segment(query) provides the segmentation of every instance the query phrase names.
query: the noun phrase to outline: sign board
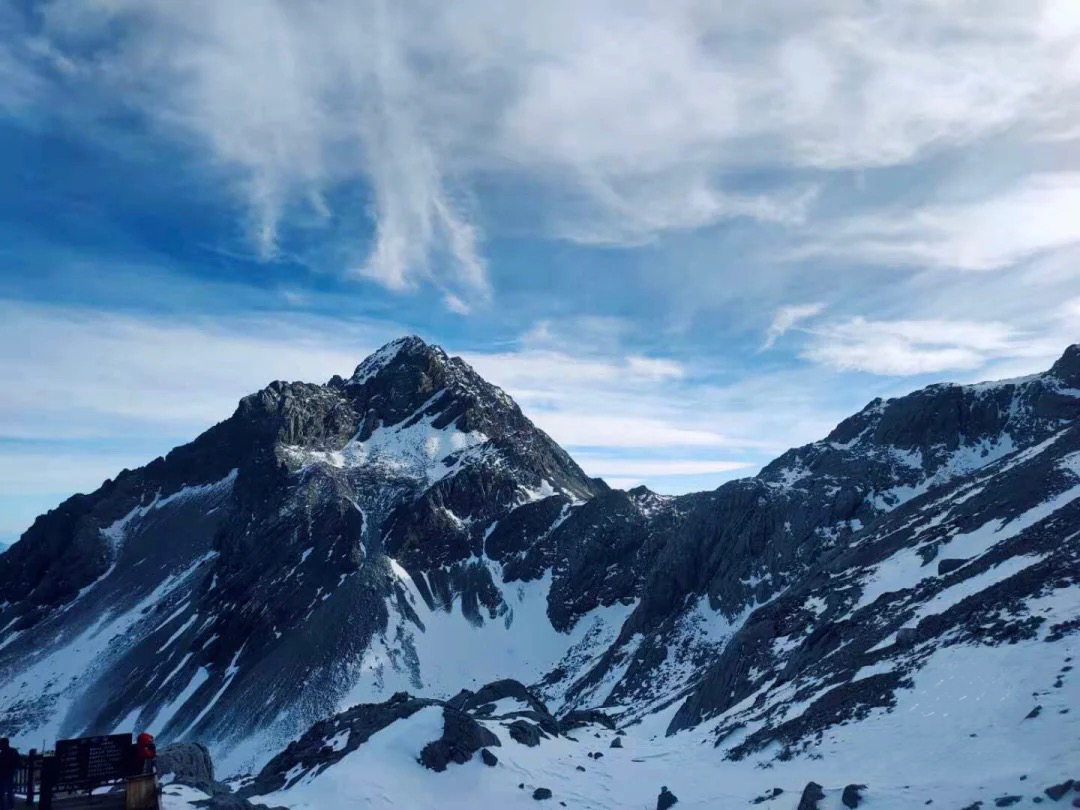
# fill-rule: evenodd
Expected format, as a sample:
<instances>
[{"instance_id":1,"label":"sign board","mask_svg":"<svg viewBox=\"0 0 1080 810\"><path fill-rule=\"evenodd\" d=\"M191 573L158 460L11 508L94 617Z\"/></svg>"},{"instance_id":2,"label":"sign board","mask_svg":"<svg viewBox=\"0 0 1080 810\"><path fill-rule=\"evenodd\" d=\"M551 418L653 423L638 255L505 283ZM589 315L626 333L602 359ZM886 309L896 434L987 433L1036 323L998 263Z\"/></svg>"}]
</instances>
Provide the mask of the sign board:
<instances>
[{"instance_id":1,"label":"sign board","mask_svg":"<svg viewBox=\"0 0 1080 810\"><path fill-rule=\"evenodd\" d=\"M56 754L59 784L93 783L100 784L125 778L130 772L132 738L130 734L119 734L57 741Z\"/></svg>"}]
</instances>

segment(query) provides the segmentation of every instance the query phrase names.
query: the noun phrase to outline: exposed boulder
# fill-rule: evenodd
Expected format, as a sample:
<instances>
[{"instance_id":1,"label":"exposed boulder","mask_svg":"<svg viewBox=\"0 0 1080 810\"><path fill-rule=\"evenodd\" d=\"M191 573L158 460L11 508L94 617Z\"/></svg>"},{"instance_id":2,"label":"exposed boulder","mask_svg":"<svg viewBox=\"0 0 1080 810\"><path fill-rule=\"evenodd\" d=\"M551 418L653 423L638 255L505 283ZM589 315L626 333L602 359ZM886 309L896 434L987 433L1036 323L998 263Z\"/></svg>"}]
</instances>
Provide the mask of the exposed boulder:
<instances>
[{"instance_id":1,"label":"exposed boulder","mask_svg":"<svg viewBox=\"0 0 1080 810\"><path fill-rule=\"evenodd\" d=\"M821 785L811 781L806 785L800 799L797 810L818 810L818 802L824 799L825 795Z\"/></svg>"},{"instance_id":2,"label":"exposed boulder","mask_svg":"<svg viewBox=\"0 0 1080 810\"><path fill-rule=\"evenodd\" d=\"M486 748L481 749L481 757L484 764L490 767L493 767L498 764L498 759L496 755Z\"/></svg>"},{"instance_id":3,"label":"exposed boulder","mask_svg":"<svg viewBox=\"0 0 1080 810\"><path fill-rule=\"evenodd\" d=\"M427 744L421 752L420 761L424 766L437 772L444 771L450 763L464 764L469 761L476 752L486 747L501 745L499 739L489 730L482 726L468 714L445 705L443 711L444 726L443 735L440 739Z\"/></svg>"},{"instance_id":4,"label":"exposed boulder","mask_svg":"<svg viewBox=\"0 0 1080 810\"><path fill-rule=\"evenodd\" d=\"M511 738L515 741L529 747L534 747L540 744L542 737L542 733L539 726L522 719L518 719L509 724L508 728Z\"/></svg>"},{"instance_id":5,"label":"exposed boulder","mask_svg":"<svg viewBox=\"0 0 1080 810\"><path fill-rule=\"evenodd\" d=\"M549 735L556 736L562 732L562 726L549 711L546 705L523 684L513 679L503 679L487 684L475 693L464 690L453 698L449 703L454 707L480 717L495 716L506 718L522 718L536 724ZM517 702L522 708L509 711L499 711L498 702L510 699Z\"/></svg>"},{"instance_id":6,"label":"exposed boulder","mask_svg":"<svg viewBox=\"0 0 1080 810\"><path fill-rule=\"evenodd\" d=\"M546 800L552 798L552 791L547 788L541 787L535 789L533 793L533 800Z\"/></svg>"},{"instance_id":7,"label":"exposed boulder","mask_svg":"<svg viewBox=\"0 0 1080 810\"><path fill-rule=\"evenodd\" d=\"M158 775L168 781L194 788L208 795L206 799L195 801L194 805L212 810L269 810L264 804L252 804L246 797L233 793L228 785L215 780L213 763L206 746L201 743L184 743L174 742L165 746L157 753L156 766Z\"/></svg>"},{"instance_id":8,"label":"exposed boulder","mask_svg":"<svg viewBox=\"0 0 1080 810\"><path fill-rule=\"evenodd\" d=\"M938 564L938 575L945 575L962 567L969 561L966 559L947 558L939 560Z\"/></svg>"},{"instance_id":9,"label":"exposed boulder","mask_svg":"<svg viewBox=\"0 0 1080 810\"><path fill-rule=\"evenodd\" d=\"M915 643L918 637L918 631L914 628L902 628L896 632L896 644L902 646L909 646Z\"/></svg>"},{"instance_id":10,"label":"exposed boulder","mask_svg":"<svg viewBox=\"0 0 1080 810\"><path fill-rule=\"evenodd\" d=\"M466 698L462 708L466 711L485 704L493 704L504 699L512 699L524 704L534 711L542 714L550 715L546 705L529 690L524 684L512 679L502 679L488 684Z\"/></svg>"},{"instance_id":11,"label":"exposed boulder","mask_svg":"<svg viewBox=\"0 0 1080 810\"><path fill-rule=\"evenodd\" d=\"M620 737L616 737L610 744L610 748L620 749L624 747L623 746L622 740Z\"/></svg>"},{"instance_id":12,"label":"exposed boulder","mask_svg":"<svg viewBox=\"0 0 1080 810\"><path fill-rule=\"evenodd\" d=\"M173 775L173 781L190 786L209 794L228 792L228 788L215 781L213 764L207 747L200 743L188 743L174 742L163 747L157 754L156 766L159 776Z\"/></svg>"},{"instance_id":13,"label":"exposed boulder","mask_svg":"<svg viewBox=\"0 0 1080 810\"><path fill-rule=\"evenodd\" d=\"M586 710L574 710L563 715L559 722L564 733L591 724L597 724L614 731L616 727L614 719L599 709L588 709Z\"/></svg>"},{"instance_id":14,"label":"exposed boulder","mask_svg":"<svg viewBox=\"0 0 1080 810\"><path fill-rule=\"evenodd\" d=\"M1074 786L1074 780L1070 779L1064 782L1045 789L1045 794L1054 801L1058 801L1063 796Z\"/></svg>"},{"instance_id":15,"label":"exposed boulder","mask_svg":"<svg viewBox=\"0 0 1080 810\"><path fill-rule=\"evenodd\" d=\"M679 803L677 797L669 790L667 786L663 786L658 796L657 803L657 810L667 810L677 803Z\"/></svg>"},{"instance_id":16,"label":"exposed boulder","mask_svg":"<svg viewBox=\"0 0 1080 810\"><path fill-rule=\"evenodd\" d=\"M862 801L861 792L866 789L866 785L860 785L850 784L844 788L841 799L845 807L850 808L857 808Z\"/></svg>"}]
</instances>

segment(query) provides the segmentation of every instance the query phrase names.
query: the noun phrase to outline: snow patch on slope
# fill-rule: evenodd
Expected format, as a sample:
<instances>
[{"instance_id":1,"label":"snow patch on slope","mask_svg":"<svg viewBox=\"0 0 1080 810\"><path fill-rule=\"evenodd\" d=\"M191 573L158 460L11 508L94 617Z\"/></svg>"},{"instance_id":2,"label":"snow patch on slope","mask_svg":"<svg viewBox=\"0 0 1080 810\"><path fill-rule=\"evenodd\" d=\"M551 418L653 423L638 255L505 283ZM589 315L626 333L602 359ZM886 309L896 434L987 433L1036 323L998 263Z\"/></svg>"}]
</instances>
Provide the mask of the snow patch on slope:
<instances>
[{"instance_id":1,"label":"snow patch on slope","mask_svg":"<svg viewBox=\"0 0 1080 810\"><path fill-rule=\"evenodd\" d=\"M738 761L723 760L724 747L717 750L699 728L667 737L662 734L671 710L626 728L622 749L609 749L611 733L545 740L532 749L509 740L498 724L487 724L501 739L496 768L485 767L477 757L442 773L429 772L416 761L424 745L442 734L442 713L438 707L427 708L379 732L337 764L302 780L298 786L253 799L298 810L321 810L326 807L405 807L417 810L474 810L478 807L536 808L531 792L541 786L553 791L552 803L599 810L652 807L661 785L669 785L687 810L743 807L777 786L784 792L776 807L791 807L808 781L822 783L827 794L821 808L842 808L839 797L845 784L867 784L866 805L882 810L909 810L932 801L934 806L963 807L981 800L985 808L1002 795L1023 795L1027 801L1072 775L1080 745L1062 746L1060 740L1080 741L1080 714L1061 712L1080 701L1080 679L1066 679L1061 689L1049 689L1064 658L1078 654L1076 637L1050 647L1037 640L999 647L956 645L938 650L914 678L914 688L899 690L893 710L875 710L863 721L827 729L811 751L782 763L771 763L775 751ZM1022 720L1034 704L1032 693L1038 693L1044 714L1033 720ZM595 761L587 754L597 748L605 754ZM790 706L790 717L799 714L802 704Z\"/></svg>"},{"instance_id":2,"label":"snow patch on slope","mask_svg":"<svg viewBox=\"0 0 1080 810\"><path fill-rule=\"evenodd\" d=\"M1047 518L1080 496L1079 484L1030 509L1010 520L993 519L973 531L955 535L938 548L938 558L952 557L966 559L977 557L1003 542L1012 538ZM912 588L928 577L937 576L935 567L926 564L916 548L905 548L877 565L871 572L853 612L871 604L882 595Z\"/></svg>"},{"instance_id":3,"label":"snow patch on slope","mask_svg":"<svg viewBox=\"0 0 1080 810\"><path fill-rule=\"evenodd\" d=\"M433 427L434 417L425 417L412 424L376 428L366 441L352 440L339 451L321 451L290 445L281 448L289 459L301 465L318 463L339 469L353 469L368 466L379 467L393 474L424 482L431 485L455 472L465 463L480 460L488 448L489 438L480 431L465 432L451 426L440 429Z\"/></svg>"},{"instance_id":4,"label":"snow patch on slope","mask_svg":"<svg viewBox=\"0 0 1080 810\"><path fill-rule=\"evenodd\" d=\"M48 704L48 714L40 724L25 729L23 734L14 736L17 745L38 745L43 737L48 740L60 738L63 721L69 708L78 697L82 686L107 664L110 659L143 638L150 629L152 609L189 581L199 568L217 557L217 551L211 551L194 560L186 568L169 574L148 594L131 607L118 611L105 610L89 625L67 638L58 637L54 646L22 670L19 677L0 686L0 711L19 705Z\"/></svg>"},{"instance_id":5,"label":"snow patch on slope","mask_svg":"<svg viewBox=\"0 0 1080 810\"><path fill-rule=\"evenodd\" d=\"M526 683L570 656L593 661L613 639L632 606L616 605L590 613L565 634L554 629L547 615L547 598L551 583L550 571L535 581L507 583L500 585L507 610L494 618L487 618L478 626L463 615L457 601L448 610L428 607L410 574L393 559L391 565L411 608L422 622L419 627L393 603L388 604L391 616L387 632L375 637L364 655L355 682L339 705L343 708L362 702L378 702L401 690L438 698L449 698L465 687L473 689L500 678L512 678ZM488 560L494 582L501 582L501 572L497 564Z\"/></svg>"}]
</instances>

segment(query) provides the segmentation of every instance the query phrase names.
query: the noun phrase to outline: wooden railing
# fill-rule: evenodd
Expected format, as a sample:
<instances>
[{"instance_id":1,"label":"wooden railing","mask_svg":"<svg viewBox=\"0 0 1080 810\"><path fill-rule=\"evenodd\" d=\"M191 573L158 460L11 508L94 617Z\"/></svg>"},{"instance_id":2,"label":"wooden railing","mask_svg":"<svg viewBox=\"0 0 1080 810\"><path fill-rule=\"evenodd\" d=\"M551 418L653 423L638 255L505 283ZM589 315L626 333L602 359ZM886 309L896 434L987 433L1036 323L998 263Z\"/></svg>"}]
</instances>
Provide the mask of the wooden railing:
<instances>
[{"instance_id":1,"label":"wooden railing","mask_svg":"<svg viewBox=\"0 0 1080 810\"><path fill-rule=\"evenodd\" d=\"M19 757L19 763L15 772L14 789L15 795L24 797L26 805L33 805L40 794L41 775L43 758L39 755L36 749L30 749L29 753Z\"/></svg>"},{"instance_id":2,"label":"wooden railing","mask_svg":"<svg viewBox=\"0 0 1080 810\"><path fill-rule=\"evenodd\" d=\"M73 782L70 769L62 771L60 758L52 752L41 754L35 749L31 749L27 754L19 756L14 779L14 791L17 797L23 797L27 806L37 806L39 810L52 810L54 798L62 805L72 794L88 793L95 788L110 785L123 786L128 806L148 810L159 810L157 779L155 773L143 774L139 773L142 764L135 759L132 746L130 761L124 760L112 771L91 773L87 779L85 772Z\"/></svg>"}]
</instances>

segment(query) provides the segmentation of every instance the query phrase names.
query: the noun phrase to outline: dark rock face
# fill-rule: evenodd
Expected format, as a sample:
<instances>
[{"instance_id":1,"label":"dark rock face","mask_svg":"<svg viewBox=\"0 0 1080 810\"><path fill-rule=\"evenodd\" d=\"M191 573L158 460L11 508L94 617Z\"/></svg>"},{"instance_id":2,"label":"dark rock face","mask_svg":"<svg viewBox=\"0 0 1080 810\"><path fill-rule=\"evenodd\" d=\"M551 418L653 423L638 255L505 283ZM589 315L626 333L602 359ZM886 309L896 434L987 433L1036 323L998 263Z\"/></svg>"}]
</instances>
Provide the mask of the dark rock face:
<instances>
[{"instance_id":1,"label":"dark rock face","mask_svg":"<svg viewBox=\"0 0 1080 810\"><path fill-rule=\"evenodd\" d=\"M444 724L444 732L441 738L428 744L421 752L420 761L425 767L438 772L444 771L450 763L465 764L479 749L501 745L498 738L490 731L482 726L466 713L447 706L443 708Z\"/></svg>"},{"instance_id":2,"label":"dark rock face","mask_svg":"<svg viewBox=\"0 0 1080 810\"><path fill-rule=\"evenodd\" d=\"M966 559L943 559L938 562L938 571L939 575L944 575L960 568L968 562Z\"/></svg>"},{"instance_id":3,"label":"dark rock face","mask_svg":"<svg viewBox=\"0 0 1080 810\"><path fill-rule=\"evenodd\" d=\"M510 696L532 706L525 714L550 717L547 707L518 682L504 679L487 685L474 693L466 689L448 701L419 698L400 692L381 704L361 704L328 719L319 721L272 760L239 793L247 798L279 791L309 775L335 765L370 739L376 733L423 710L437 708L442 714L442 735L436 740L417 740L421 747L419 762L433 771L443 772L452 764L465 764L478 752L484 764L493 767L499 763L498 757L489 749L502 746L499 737L483 723L506 730L512 740L527 746L539 745L545 734L540 725L515 716L523 712L507 715L497 715L480 711L489 707L488 699L500 700Z\"/></svg>"},{"instance_id":4,"label":"dark rock face","mask_svg":"<svg viewBox=\"0 0 1080 810\"><path fill-rule=\"evenodd\" d=\"M818 810L818 802L825 799L825 795L821 786L814 782L810 782L805 787L800 799L797 810Z\"/></svg>"},{"instance_id":5,"label":"dark rock face","mask_svg":"<svg viewBox=\"0 0 1080 810\"><path fill-rule=\"evenodd\" d=\"M156 759L156 767L159 775L172 774L175 781L194 787L207 793L219 792L217 788L218 784L214 778L214 767L207 747L199 743L172 743L159 749Z\"/></svg>"},{"instance_id":6,"label":"dark rock face","mask_svg":"<svg viewBox=\"0 0 1080 810\"><path fill-rule=\"evenodd\" d=\"M502 701L509 699L527 707L498 715L508 717L520 717L533 721L549 734L558 735L561 731L561 725L550 713L545 704L524 685L514 679L504 679L487 684L474 694L465 689L449 702L455 707L471 713L489 715L491 711L482 711Z\"/></svg>"},{"instance_id":7,"label":"dark rock face","mask_svg":"<svg viewBox=\"0 0 1080 810\"><path fill-rule=\"evenodd\" d=\"M615 721L607 714L599 710L574 710L563 715L559 722L564 733L568 732L581 727L592 724L600 725L610 730L615 730L616 726Z\"/></svg>"},{"instance_id":8,"label":"dark rock face","mask_svg":"<svg viewBox=\"0 0 1080 810\"><path fill-rule=\"evenodd\" d=\"M540 744L542 737L542 732L540 726L520 719L509 724L508 728L511 738L515 741L523 745L530 747L534 747Z\"/></svg>"},{"instance_id":9,"label":"dark rock face","mask_svg":"<svg viewBox=\"0 0 1080 810\"><path fill-rule=\"evenodd\" d=\"M677 798L666 786L663 786L657 800L657 810L667 810L679 802Z\"/></svg>"},{"instance_id":10,"label":"dark rock face","mask_svg":"<svg viewBox=\"0 0 1080 810\"><path fill-rule=\"evenodd\" d=\"M841 799L845 807L851 808L855 808L859 806L862 800L861 791L866 789L866 785L856 785L852 784L845 787L842 794Z\"/></svg>"},{"instance_id":11,"label":"dark rock face","mask_svg":"<svg viewBox=\"0 0 1080 810\"><path fill-rule=\"evenodd\" d=\"M851 537L846 546L822 556L797 585L749 615L676 715L669 730L673 731L725 712L766 685L750 673L779 672L777 683L799 685L795 699L816 699L795 722L768 722L769 711L750 709L728 717L716 736L720 745L724 731L755 718L766 725L727 752L734 759L762 749L770 741L781 741L781 759L805 749L814 734L836 723L857 721L875 708L891 708L897 692L945 636L975 644L994 645L1035 638L1044 619L1028 614L1022 605L1040 595L1076 585L1072 572L1080 559L1080 548L1058 541L1080 528L1080 503L1068 500L1076 481L1068 462L1080 448L1080 423L1064 423L1047 449L1008 457L911 500ZM1066 499L1047 520L1019 530L944 578L931 567L909 585L875 594L871 584L878 566L904 555L933 560L928 553L996 521L1006 523L1021 515L1038 513L1044 503L1055 498ZM963 585L1008 560L1020 557L1038 562L1021 572L962 598L942 598L942 608L925 609L939 594L963 592ZM879 674L853 681L859 668L896 661ZM1047 642L1057 639L1049 627Z\"/></svg>"},{"instance_id":12,"label":"dark rock face","mask_svg":"<svg viewBox=\"0 0 1080 810\"><path fill-rule=\"evenodd\" d=\"M321 769L335 764L368 740L373 734L386 728L396 721L407 718L426 707L443 705L437 701L413 697L401 692L382 704L364 704L356 706L341 714L317 723L266 764L251 783L238 792L242 796L254 796L277 792L298 778L286 779L289 773L305 773L317 768ZM342 740L338 747L331 744L332 740Z\"/></svg>"},{"instance_id":13,"label":"dark rock face","mask_svg":"<svg viewBox=\"0 0 1080 810\"><path fill-rule=\"evenodd\" d=\"M657 665L649 656L686 643L674 633L672 614L685 610L686 594L701 594L711 608L732 616L756 600L761 602L806 576L822 556L841 552L858 530L884 518L918 493L946 485L1019 449L1042 442L1080 415L1080 395L1071 385L1070 361L1043 375L1022 381L978 386L934 386L898 399L874 402L836 428L825 440L786 453L766 467L755 479L730 482L714 492L676 498L667 506L673 540L663 543L642 583L641 602L619 638L625 644L635 632L646 636L636 653L642 664L632 664L610 698L612 704L626 704L642 698ZM724 710L721 704L699 705L693 700L675 718L671 730L687 728ZM715 658L719 649L701 649L686 656L693 667ZM621 664L614 654L597 667L605 671Z\"/></svg>"},{"instance_id":14,"label":"dark rock face","mask_svg":"<svg viewBox=\"0 0 1080 810\"><path fill-rule=\"evenodd\" d=\"M1070 779L1063 783L1049 787L1044 791L1047 796L1054 801L1057 801L1070 791L1074 784L1074 780Z\"/></svg>"}]
</instances>

